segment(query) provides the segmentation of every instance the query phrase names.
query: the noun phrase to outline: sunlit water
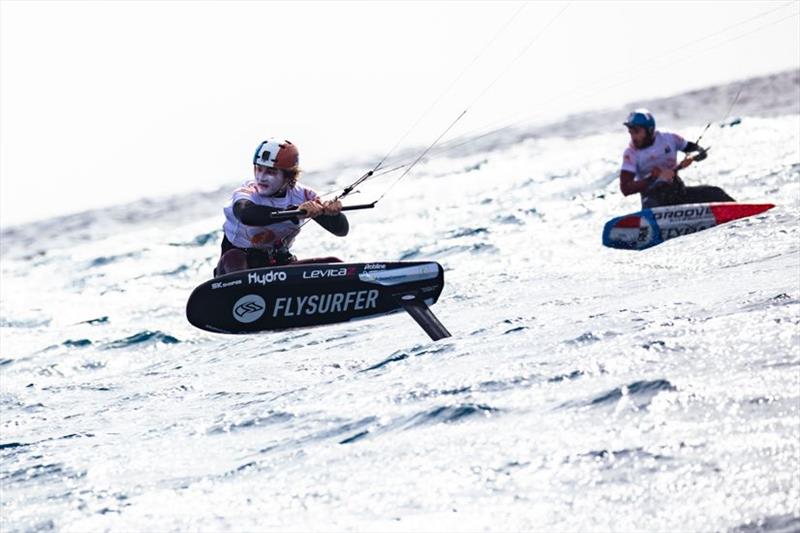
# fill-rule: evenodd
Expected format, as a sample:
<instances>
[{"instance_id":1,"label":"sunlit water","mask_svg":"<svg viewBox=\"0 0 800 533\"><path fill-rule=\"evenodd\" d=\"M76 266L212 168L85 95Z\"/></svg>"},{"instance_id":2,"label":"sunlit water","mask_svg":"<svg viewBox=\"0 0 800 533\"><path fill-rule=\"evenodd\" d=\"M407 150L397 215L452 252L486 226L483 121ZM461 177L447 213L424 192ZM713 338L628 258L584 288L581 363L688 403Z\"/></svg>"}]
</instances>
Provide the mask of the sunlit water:
<instances>
[{"instance_id":1,"label":"sunlit water","mask_svg":"<svg viewBox=\"0 0 800 533\"><path fill-rule=\"evenodd\" d=\"M794 531L800 528L800 114L762 118L744 115L741 125L708 132L713 156L683 173L688 184L718 184L740 201L773 201L775 210L637 252L603 249L599 237L605 220L638 209L638 199L620 197L616 178L627 135L615 122L603 134L535 137L453 158L437 157L402 181L374 210L350 214L351 234L343 240L311 223L297 241L297 256L336 255L352 261L437 260L445 267L446 287L434 311L454 336L434 344L404 313L350 324L237 337L205 333L186 323L183 306L192 288L208 278L218 255L225 192L133 204L3 232L1 323L0 527L4 530L504 530L683 530ZM351 202L371 199L391 182L376 180ZM698 136L704 122L680 128L689 139ZM307 177L322 191L335 188L318 176ZM364 169L342 169L340 186Z\"/></svg>"}]
</instances>

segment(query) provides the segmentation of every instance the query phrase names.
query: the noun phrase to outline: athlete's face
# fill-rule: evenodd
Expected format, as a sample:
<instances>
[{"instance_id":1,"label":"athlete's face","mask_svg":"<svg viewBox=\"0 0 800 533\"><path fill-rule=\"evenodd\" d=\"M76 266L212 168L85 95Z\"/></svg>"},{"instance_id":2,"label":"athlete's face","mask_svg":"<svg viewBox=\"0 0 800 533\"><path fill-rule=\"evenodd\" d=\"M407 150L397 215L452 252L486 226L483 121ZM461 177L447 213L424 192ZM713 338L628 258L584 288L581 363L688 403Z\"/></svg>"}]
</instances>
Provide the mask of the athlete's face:
<instances>
[{"instance_id":1,"label":"athlete's face","mask_svg":"<svg viewBox=\"0 0 800 533\"><path fill-rule=\"evenodd\" d=\"M274 195L280 191L284 184L284 178L281 170L254 164L254 175L258 192L261 196L270 196Z\"/></svg>"},{"instance_id":2,"label":"athlete's face","mask_svg":"<svg viewBox=\"0 0 800 533\"><path fill-rule=\"evenodd\" d=\"M628 129L629 135L630 133L631 140L635 147L640 148L644 147L646 143L647 139L647 132L644 127L638 126L629 126Z\"/></svg>"}]
</instances>

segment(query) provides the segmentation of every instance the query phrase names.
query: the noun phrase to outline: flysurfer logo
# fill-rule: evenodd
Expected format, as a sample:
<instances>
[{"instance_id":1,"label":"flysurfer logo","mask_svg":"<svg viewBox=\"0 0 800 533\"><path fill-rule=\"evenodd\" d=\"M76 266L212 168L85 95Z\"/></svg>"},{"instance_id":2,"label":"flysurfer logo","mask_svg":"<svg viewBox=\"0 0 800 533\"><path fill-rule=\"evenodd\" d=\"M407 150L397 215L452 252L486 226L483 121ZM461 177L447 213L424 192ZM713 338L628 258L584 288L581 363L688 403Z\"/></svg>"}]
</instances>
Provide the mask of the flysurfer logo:
<instances>
[{"instance_id":1,"label":"flysurfer logo","mask_svg":"<svg viewBox=\"0 0 800 533\"><path fill-rule=\"evenodd\" d=\"M238 322L245 323L251 323L257 320L263 315L266 310L266 303L263 298L255 294L249 294L237 300L233 307L233 316Z\"/></svg>"},{"instance_id":2,"label":"flysurfer logo","mask_svg":"<svg viewBox=\"0 0 800 533\"><path fill-rule=\"evenodd\" d=\"M269 272L262 273L252 272L248 274L248 284L255 284L266 285L275 281L286 281L287 277L286 273L282 271L267 271Z\"/></svg>"},{"instance_id":3,"label":"flysurfer logo","mask_svg":"<svg viewBox=\"0 0 800 533\"><path fill-rule=\"evenodd\" d=\"M343 267L342 268L332 269L321 269L307 270L303 272L303 278L306 279L334 278L335 277L345 277L354 273L354 269Z\"/></svg>"},{"instance_id":4,"label":"flysurfer logo","mask_svg":"<svg viewBox=\"0 0 800 533\"><path fill-rule=\"evenodd\" d=\"M352 311L376 308L379 291L374 289L369 290L351 291L343 293L317 294L306 296L279 297L275 299L272 317L286 317L348 312Z\"/></svg>"}]
</instances>

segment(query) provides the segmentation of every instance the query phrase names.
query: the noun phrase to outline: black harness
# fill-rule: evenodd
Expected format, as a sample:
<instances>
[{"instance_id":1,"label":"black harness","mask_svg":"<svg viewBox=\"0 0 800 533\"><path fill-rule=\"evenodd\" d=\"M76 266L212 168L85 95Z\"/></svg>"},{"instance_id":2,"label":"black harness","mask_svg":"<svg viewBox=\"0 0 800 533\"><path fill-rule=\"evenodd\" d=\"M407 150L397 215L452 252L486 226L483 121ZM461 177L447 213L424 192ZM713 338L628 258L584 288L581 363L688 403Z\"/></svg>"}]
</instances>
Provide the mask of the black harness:
<instances>
[{"instance_id":1,"label":"black harness","mask_svg":"<svg viewBox=\"0 0 800 533\"><path fill-rule=\"evenodd\" d=\"M273 266L287 265L296 261L296 257L290 253L288 249L284 247L276 249L241 248L234 245L230 242L227 236L223 235L223 239L221 244L222 254L232 249L238 249L246 252L248 268L259 268Z\"/></svg>"},{"instance_id":2,"label":"black harness","mask_svg":"<svg viewBox=\"0 0 800 533\"><path fill-rule=\"evenodd\" d=\"M673 179L672 184L663 184L648 192L642 194L642 208L649 208L662 206L677 205L685 203L686 191L686 186L680 177L676 174Z\"/></svg>"}]
</instances>

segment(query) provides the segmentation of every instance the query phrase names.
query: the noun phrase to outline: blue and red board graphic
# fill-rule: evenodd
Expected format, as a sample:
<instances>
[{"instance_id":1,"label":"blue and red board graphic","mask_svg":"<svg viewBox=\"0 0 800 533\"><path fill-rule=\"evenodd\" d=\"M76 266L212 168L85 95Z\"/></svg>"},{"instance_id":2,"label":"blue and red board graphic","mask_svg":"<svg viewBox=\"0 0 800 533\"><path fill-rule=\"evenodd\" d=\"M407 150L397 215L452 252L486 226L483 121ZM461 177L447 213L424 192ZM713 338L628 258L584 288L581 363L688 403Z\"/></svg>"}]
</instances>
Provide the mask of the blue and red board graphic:
<instances>
[{"instance_id":1,"label":"blue and red board graphic","mask_svg":"<svg viewBox=\"0 0 800 533\"><path fill-rule=\"evenodd\" d=\"M649 248L669 239L697 232L734 220L760 214L774 207L774 204L710 203L703 204L688 204L653 208L611 219L605 225L602 236L603 245L614 248L639 250Z\"/></svg>"}]
</instances>

